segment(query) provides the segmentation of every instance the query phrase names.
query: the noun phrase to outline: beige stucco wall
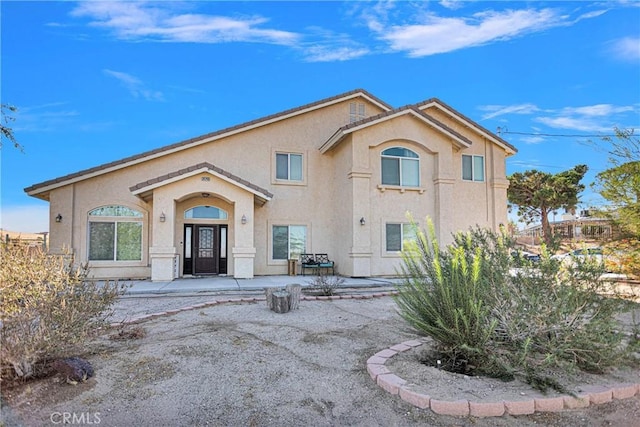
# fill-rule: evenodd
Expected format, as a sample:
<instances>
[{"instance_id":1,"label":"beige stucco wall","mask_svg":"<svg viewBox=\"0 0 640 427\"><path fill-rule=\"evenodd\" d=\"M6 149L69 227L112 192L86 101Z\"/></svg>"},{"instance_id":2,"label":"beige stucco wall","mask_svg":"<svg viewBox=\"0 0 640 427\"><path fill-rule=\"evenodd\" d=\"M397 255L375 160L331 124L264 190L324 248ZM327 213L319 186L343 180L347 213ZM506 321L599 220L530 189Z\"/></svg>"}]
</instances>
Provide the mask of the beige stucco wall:
<instances>
[{"instance_id":1,"label":"beige stucco wall","mask_svg":"<svg viewBox=\"0 0 640 427\"><path fill-rule=\"evenodd\" d=\"M446 240L452 231L477 224L492 227L507 221L504 150L436 111L439 119L474 141L471 148L460 149L447 137L409 114L350 133L340 144L323 154L318 150L338 129L349 122L349 100L337 104L210 142L77 182L51 191L51 248L71 246L80 261L87 261L87 237L88 211L100 206L121 204L143 212L143 259L136 263L91 263L95 277L150 277L153 264L164 271L163 277L170 274L169 257L177 255L182 270L184 211L194 206L211 204L228 211L229 253L228 274L246 274L249 261L254 275L286 274L286 261L272 261L271 230L274 225L307 225L307 252L327 252L337 263L339 273L351 276L391 275L395 273L400 261L399 254L385 252L385 224L389 222L407 222L405 215L408 210L421 225L427 216L433 219L440 237ZM381 187L380 152L395 145L409 148L420 156L421 187L418 191ZM208 162L271 192L274 197L261 206L254 194L239 186L206 173L167 181L156 187L144 199L131 193L130 186L200 163ZM275 178L275 152L302 153L304 180L300 183L278 182ZM486 179L484 183L465 182L461 181L461 157L463 153L485 155ZM377 106L367 103L367 113L371 115L382 112ZM57 224L53 219L59 212L64 220ZM248 218L247 225L239 222L243 214ZM158 221L162 211L167 222ZM210 198L203 199L201 193L210 193ZM360 217L365 217L366 225L360 225ZM203 182L203 175L211 178Z\"/></svg>"}]
</instances>

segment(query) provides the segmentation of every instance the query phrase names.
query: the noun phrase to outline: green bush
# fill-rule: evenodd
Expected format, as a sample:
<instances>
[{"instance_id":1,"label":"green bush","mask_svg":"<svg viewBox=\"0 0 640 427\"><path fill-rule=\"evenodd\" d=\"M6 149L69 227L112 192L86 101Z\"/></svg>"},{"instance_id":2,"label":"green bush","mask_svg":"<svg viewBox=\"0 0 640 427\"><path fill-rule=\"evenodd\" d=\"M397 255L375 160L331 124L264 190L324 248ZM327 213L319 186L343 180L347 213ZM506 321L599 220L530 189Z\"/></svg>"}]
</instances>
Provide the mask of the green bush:
<instances>
[{"instance_id":1,"label":"green bush","mask_svg":"<svg viewBox=\"0 0 640 427\"><path fill-rule=\"evenodd\" d=\"M541 262L518 262L512 258L513 243L507 236L478 228L454 236L454 243L442 250L434 237L433 226L429 220L427 231L416 229L417 239L403 253L402 272L405 278L398 288L397 302L401 316L417 331L433 338L436 344L436 353L431 355L456 371L471 374L482 374L507 379L519 376L541 388L562 387L544 374L546 368L559 367L569 371L577 368L599 373L622 361L626 353L616 316L625 303L620 299L602 297L609 285L599 279L604 266L588 259L566 267L550 257L544 249Z\"/></svg>"},{"instance_id":2,"label":"green bush","mask_svg":"<svg viewBox=\"0 0 640 427\"><path fill-rule=\"evenodd\" d=\"M99 283L87 279L87 266L75 266L69 256L49 255L38 248L1 244L0 249L2 260L0 267L0 324L1 328L0 345L0 361L3 378L12 376L27 378L37 375L37 364L54 358L68 356L72 351L77 351L90 335L101 327L109 313L109 309L120 293L120 288L116 282Z\"/></svg>"}]
</instances>

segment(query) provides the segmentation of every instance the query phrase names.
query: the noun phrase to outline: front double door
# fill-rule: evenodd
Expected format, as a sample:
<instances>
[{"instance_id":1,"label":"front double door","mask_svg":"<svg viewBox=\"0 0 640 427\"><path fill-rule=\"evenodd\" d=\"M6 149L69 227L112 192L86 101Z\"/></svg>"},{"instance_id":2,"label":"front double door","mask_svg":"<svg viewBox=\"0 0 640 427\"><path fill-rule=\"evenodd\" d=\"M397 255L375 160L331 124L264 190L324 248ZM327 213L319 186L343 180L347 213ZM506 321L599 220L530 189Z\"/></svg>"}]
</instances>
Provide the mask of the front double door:
<instances>
[{"instance_id":1,"label":"front double door","mask_svg":"<svg viewBox=\"0 0 640 427\"><path fill-rule=\"evenodd\" d=\"M204 275L227 274L227 225L211 225L185 224L184 231L184 263L183 274L200 275Z\"/></svg>"}]
</instances>

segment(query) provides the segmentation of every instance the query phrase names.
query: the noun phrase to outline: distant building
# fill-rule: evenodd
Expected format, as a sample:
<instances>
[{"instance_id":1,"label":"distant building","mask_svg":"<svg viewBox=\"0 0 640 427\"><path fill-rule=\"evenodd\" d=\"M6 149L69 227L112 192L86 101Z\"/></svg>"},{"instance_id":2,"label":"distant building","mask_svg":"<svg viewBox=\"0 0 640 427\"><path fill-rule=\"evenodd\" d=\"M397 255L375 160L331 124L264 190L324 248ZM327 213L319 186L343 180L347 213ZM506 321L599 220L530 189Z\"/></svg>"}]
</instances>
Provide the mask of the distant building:
<instances>
[{"instance_id":1,"label":"distant building","mask_svg":"<svg viewBox=\"0 0 640 427\"><path fill-rule=\"evenodd\" d=\"M568 213L563 214L560 221L551 221L552 234L561 236L565 239L574 240L606 240L611 238L615 232L614 227L608 218L589 217L589 210L582 210L579 217ZM534 238L542 238L542 226L538 224L519 231L518 236L522 237L526 236Z\"/></svg>"}]
</instances>

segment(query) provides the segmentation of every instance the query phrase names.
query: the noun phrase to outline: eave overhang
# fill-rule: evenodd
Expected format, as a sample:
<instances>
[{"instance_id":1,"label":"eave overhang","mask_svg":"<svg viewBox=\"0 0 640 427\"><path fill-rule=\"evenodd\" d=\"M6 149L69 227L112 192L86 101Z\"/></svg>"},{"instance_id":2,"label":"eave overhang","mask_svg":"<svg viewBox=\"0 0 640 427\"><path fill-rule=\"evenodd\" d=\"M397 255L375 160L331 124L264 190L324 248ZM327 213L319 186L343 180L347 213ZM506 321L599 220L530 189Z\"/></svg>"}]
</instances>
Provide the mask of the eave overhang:
<instances>
[{"instance_id":1,"label":"eave overhang","mask_svg":"<svg viewBox=\"0 0 640 427\"><path fill-rule=\"evenodd\" d=\"M472 141L427 114L419 109L414 105L409 105L400 108L363 119L340 128L319 148L320 152L324 154L338 144L348 135L359 130L373 126L383 122L407 115L414 117L447 136L460 148L467 148L472 145Z\"/></svg>"},{"instance_id":2,"label":"eave overhang","mask_svg":"<svg viewBox=\"0 0 640 427\"><path fill-rule=\"evenodd\" d=\"M502 148L506 153L509 156L516 154L518 150L512 145L500 137L459 112L437 98L433 98L416 105L421 111L431 108L436 108L449 116L463 125L471 129Z\"/></svg>"},{"instance_id":3,"label":"eave overhang","mask_svg":"<svg viewBox=\"0 0 640 427\"><path fill-rule=\"evenodd\" d=\"M273 198L273 194L267 190L207 162L203 162L196 165L163 175L137 184L129 188L131 193L145 200L151 197L153 190L183 179L203 173L207 173L253 194L257 204L262 205Z\"/></svg>"}]
</instances>

